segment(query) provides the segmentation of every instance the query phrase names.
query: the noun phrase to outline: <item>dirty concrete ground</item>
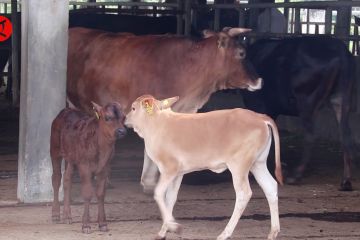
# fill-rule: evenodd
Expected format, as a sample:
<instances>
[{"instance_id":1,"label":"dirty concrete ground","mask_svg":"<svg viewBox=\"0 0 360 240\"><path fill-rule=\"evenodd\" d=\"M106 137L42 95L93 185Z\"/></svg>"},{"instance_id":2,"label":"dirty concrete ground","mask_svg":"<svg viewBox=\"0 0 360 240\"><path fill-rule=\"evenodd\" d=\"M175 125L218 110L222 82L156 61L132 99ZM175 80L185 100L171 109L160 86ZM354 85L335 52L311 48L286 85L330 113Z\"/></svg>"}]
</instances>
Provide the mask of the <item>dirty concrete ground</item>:
<instances>
[{"instance_id":1,"label":"dirty concrete ground","mask_svg":"<svg viewBox=\"0 0 360 240\"><path fill-rule=\"evenodd\" d=\"M153 239L161 226L160 214L152 197L144 194L139 184L143 157L143 142L132 132L124 139L118 142L115 159L112 163L112 178L113 188L108 189L106 199L106 211L110 230L106 233L98 232L96 222L96 203L91 205L92 225L92 233L88 235L81 234L82 199L81 201L79 179L75 175L72 193L73 199L72 212L74 221L72 225L51 223L51 203L33 204L18 203L16 198L17 176L17 145L18 137L17 114L10 110L1 112L0 117L0 240L31 240L64 239L68 240L83 239L112 239L120 240ZM311 165L301 185L293 186L287 185L279 187L279 200L281 231L277 239L360 239L360 175L358 157L354 167L353 192L341 192L337 190L342 175L342 161L338 143L319 141L315 147ZM207 173L187 176L182 184L174 213L175 218L184 226L182 235L169 234L167 239L215 239L225 227L233 210L235 195L228 173L218 175ZM253 195L231 239L265 239L270 228L269 209L263 193L255 181L251 177L251 184ZM282 161L291 167L301 157L301 136L281 132ZM271 164L274 159L272 151L268 160ZM274 165L269 164L271 171Z\"/></svg>"}]
</instances>

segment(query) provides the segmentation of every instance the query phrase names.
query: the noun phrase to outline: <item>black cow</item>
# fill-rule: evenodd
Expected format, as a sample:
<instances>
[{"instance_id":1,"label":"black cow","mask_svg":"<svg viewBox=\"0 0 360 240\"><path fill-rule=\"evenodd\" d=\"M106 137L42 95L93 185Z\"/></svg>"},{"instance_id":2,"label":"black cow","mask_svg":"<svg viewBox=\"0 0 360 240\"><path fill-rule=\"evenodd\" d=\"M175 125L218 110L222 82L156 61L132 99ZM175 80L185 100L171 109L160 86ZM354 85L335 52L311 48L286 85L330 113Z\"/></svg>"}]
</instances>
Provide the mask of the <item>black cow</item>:
<instances>
[{"instance_id":1,"label":"black cow","mask_svg":"<svg viewBox=\"0 0 360 240\"><path fill-rule=\"evenodd\" d=\"M87 13L70 13L69 18L69 28L76 27L81 27L97 29L112 32L126 32L133 33L137 35L153 34L157 34L176 33L177 29L177 20L176 16L167 16L153 17L147 16L125 15L109 14Z\"/></svg>"},{"instance_id":2,"label":"black cow","mask_svg":"<svg viewBox=\"0 0 360 240\"><path fill-rule=\"evenodd\" d=\"M299 116L305 129L305 143L303 156L300 164L295 170L295 179L289 179L289 183L300 179L310 158L311 147L314 141L314 131L313 126L314 114L325 101L330 102L337 117L344 156L344 173L341 185L341 190L352 190L352 186L350 181L353 146L349 124L349 116L352 87L354 81L353 72L354 63L352 56L343 42L335 38L315 36L278 40L260 40L251 45L248 49L248 55L258 73L264 80L264 86L260 91L252 92L243 92L244 102L247 108L269 115L275 119L280 114L286 115Z\"/></svg>"}]
</instances>

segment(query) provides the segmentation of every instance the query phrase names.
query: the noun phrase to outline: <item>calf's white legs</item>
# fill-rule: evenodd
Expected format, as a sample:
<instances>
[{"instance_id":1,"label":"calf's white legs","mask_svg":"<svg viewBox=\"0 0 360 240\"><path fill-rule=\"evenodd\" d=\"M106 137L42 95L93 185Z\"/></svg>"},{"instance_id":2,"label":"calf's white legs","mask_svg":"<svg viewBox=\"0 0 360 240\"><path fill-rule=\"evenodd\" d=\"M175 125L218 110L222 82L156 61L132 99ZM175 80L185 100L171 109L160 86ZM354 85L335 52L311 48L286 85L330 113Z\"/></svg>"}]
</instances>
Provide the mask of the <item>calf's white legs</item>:
<instances>
[{"instance_id":1,"label":"calf's white legs","mask_svg":"<svg viewBox=\"0 0 360 240\"><path fill-rule=\"evenodd\" d=\"M145 193L152 194L156 185L159 175L159 173L157 165L151 160L146 151L146 148L144 151L144 161L142 173L141 178L141 185L143 186L143 190Z\"/></svg>"},{"instance_id":2,"label":"calf's white legs","mask_svg":"<svg viewBox=\"0 0 360 240\"><path fill-rule=\"evenodd\" d=\"M251 169L251 171L255 178L258 183L264 192L268 202L270 210L271 218L271 229L269 234L267 238L271 240L275 239L280 231L279 215L278 204L278 198L277 183L271 175L268 170L265 162L256 162Z\"/></svg>"},{"instance_id":3,"label":"calf's white legs","mask_svg":"<svg viewBox=\"0 0 360 240\"><path fill-rule=\"evenodd\" d=\"M161 229L158 234L157 239L165 239L165 238L167 231L175 232L179 231L180 227L181 226L177 223L176 223L169 206L166 204L165 199L165 194L169 187L175 179L175 176L173 176L165 174L161 174L157 185L155 189L154 196L154 198L157 203L161 213L163 221L163 224ZM176 200L176 196L174 197L172 201L167 204L172 204L172 208ZM175 194L173 193L175 192L170 192L170 196L171 195ZM181 181L177 184L180 185ZM174 189L169 190L174 191ZM175 196L176 194L177 196L177 190L176 192Z\"/></svg>"},{"instance_id":4,"label":"calf's white legs","mask_svg":"<svg viewBox=\"0 0 360 240\"><path fill-rule=\"evenodd\" d=\"M166 196L165 198L166 204L168 208L171 213L173 212L174 205L175 205L180 187L183 177L183 175L179 176L177 176L173 181L168 188L166 192Z\"/></svg>"},{"instance_id":5,"label":"calf's white legs","mask_svg":"<svg viewBox=\"0 0 360 240\"><path fill-rule=\"evenodd\" d=\"M229 169L232 174L233 182L233 183L236 194L236 200L234 210L232 215L226 227L222 233L217 237L217 240L225 240L230 238L242 214L250 199L252 195L252 192L249 183L248 179L248 175L242 176L238 175L238 173L230 168Z\"/></svg>"}]
</instances>

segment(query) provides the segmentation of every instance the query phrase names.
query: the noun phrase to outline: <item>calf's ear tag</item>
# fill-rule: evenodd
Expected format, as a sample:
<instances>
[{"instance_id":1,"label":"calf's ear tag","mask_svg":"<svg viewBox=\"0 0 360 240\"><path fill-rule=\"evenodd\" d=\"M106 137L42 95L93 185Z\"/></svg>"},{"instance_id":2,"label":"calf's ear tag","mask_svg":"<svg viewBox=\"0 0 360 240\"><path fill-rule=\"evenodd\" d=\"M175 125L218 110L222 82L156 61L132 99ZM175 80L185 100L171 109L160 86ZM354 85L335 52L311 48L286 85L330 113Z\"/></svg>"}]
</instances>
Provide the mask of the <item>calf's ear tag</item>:
<instances>
[{"instance_id":1,"label":"calf's ear tag","mask_svg":"<svg viewBox=\"0 0 360 240\"><path fill-rule=\"evenodd\" d=\"M99 113L95 111L96 118L99 120L100 118L99 114L97 114Z\"/></svg>"},{"instance_id":2,"label":"calf's ear tag","mask_svg":"<svg viewBox=\"0 0 360 240\"><path fill-rule=\"evenodd\" d=\"M99 121L100 117L98 113L95 108L94 106L93 108L94 112L97 119L98 119Z\"/></svg>"},{"instance_id":3,"label":"calf's ear tag","mask_svg":"<svg viewBox=\"0 0 360 240\"><path fill-rule=\"evenodd\" d=\"M152 101L148 100L145 100L144 102L144 106L147 113L151 115L153 112L153 106Z\"/></svg>"}]
</instances>

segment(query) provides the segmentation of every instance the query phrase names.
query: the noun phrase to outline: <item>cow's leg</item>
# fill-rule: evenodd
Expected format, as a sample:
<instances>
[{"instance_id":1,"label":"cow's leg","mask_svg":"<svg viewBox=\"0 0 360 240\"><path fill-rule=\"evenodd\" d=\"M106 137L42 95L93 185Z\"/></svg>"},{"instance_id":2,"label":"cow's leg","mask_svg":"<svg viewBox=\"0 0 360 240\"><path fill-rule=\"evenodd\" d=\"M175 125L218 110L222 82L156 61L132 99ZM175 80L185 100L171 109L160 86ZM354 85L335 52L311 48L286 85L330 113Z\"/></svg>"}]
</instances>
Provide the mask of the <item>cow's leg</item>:
<instances>
[{"instance_id":1,"label":"cow's leg","mask_svg":"<svg viewBox=\"0 0 360 240\"><path fill-rule=\"evenodd\" d=\"M141 183L143 187L143 191L148 194L153 194L157 181L159 177L159 172L156 164L151 160L146 151L146 148L144 151L144 161L142 173L141 178Z\"/></svg>"},{"instance_id":2,"label":"cow's leg","mask_svg":"<svg viewBox=\"0 0 360 240\"><path fill-rule=\"evenodd\" d=\"M264 192L268 202L270 210L271 218L271 229L267 239L275 239L280 231L279 215L278 204L278 196L277 183L273 177L272 177L267 168L266 161L266 157L264 162L261 158L261 160L256 162L251 169L251 171L255 178L258 183Z\"/></svg>"},{"instance_id":3,"label":"cow's leg","mask_svg":"<svg viewBox=\"0 0 360 240\"><path fill-rule=\"evenodd\" d=\"M74 166L73 164L66 161L65 164L65 171L63 179L64 196L64 200L63 219L64 223L72 224L71 210L70 206L71 200L71 193L72 177Z\"/></svg>"},{"instance_id":4,"label":"cow's leg","mask_svg":"<svg viewBox=\"0 0 360 240\"><path fill-rule=\"evenodd\" d=\"M173 212L174 205L175 205L180 187L183 177L183 175L182 175L175 178L169 187L166 193L166 203L168 208L170 212Z\"/></svg>"},{"instance_id":5,"label":"cow's leg","mask_svg":"<svg viewBox=\"0 0 360 240\"><path fill-rule=\"evenodd\" d=\"M53 169L52 180L53 193L54 195L52 207L52 220L55 224L56 223L60 222L60 210L59 195L59 191L61 183L62 174L61 173L61 164L62 160L61 156L53 156L51 157L52 161L52 165Z\"/></svg>"},{"instance_id":6,"label":"cow's leg","mask_svg":"<svg viewBox=\"0 0 360 240\"><path fill-rule=\"evenodd\" d=\"M229 166L229 169L232 175L233 183L236 194L236 198L234 210L232 215L226 227L223 231L217 238L217 240L222 240L229 239L231 236L242 214L250 199L252 195L252 191L250 187L248 177L248 173L244 174L244 169L238 169L238 165L233 168Z\"/></svg>"},{"instance_id":7,"label":"cow's leg","mask_svg":"<svg viewBox=\"0 0 360 240\"><path fill-rule=\"evenodd\" d=\"M104 232L108 230L107 225L105 212L104 207L104 202L106 190L106 185L109 169L107 166L105 169L96 176L97 186L96 193L98 204L98 218L99 230Z\"/></svg>"},{"instance_id":8,"label":"cow's leg","mask_svg":"<svg viewBox=\"0 0 360 240\"><path fill-rule=\"evenodd\" d=\"M91 232L90 221L90 215L89 211L90 203L93 192L92 184L91 179L91 172L89 168L88 164L79 164L78 167L79 173L81 180L81 192L84 202L84 210L82 220L82 232L85 233L89 234Z\"/></svg>"},{"instance_id":9,"label":"cow's leg","mask_svg":"<svg viewBox=\"0 0 360 240\"><path fill-rule=\"evenodd\" d=\"M300 163L295 169L293 176L286 179L287 184L296 184L300 182L305 170L311 158L312 149L314 144L315 138L313 126L313 119L311 116L312 114L308 111L303 111L305 112L299 114L301 118L304 129L303 151L302 154L301 158Z\"/></svg>"},{"instance_id":10,"label":"cow's leg","mask_svg":"<svg viewBox=\"0 0 360 240\"><path fill-rule=\"evenodd\" d=\"M165 239L167 231L176 232L179 230L179 224L176 223L171 211L169 209L165 201L165 194L168 189L170 185L174 180L175 176L167 174L161 174L157 185L155 189L154 196L154 198L157 203L161 213L163 221L163 224L156 238L157 239Z\"/></svg>"},{"instance_id":11,"label":"cow's leg","mask_svg":"<svg viewBox=\"0 0 360 240\"><path fill-rule=\"evenodd\" d=\"M343 178L340 186L340 190L345 191L352 191L351 176L351 169L353 150L353 141L349 124L349 114L350 108L349 104L344 104L344 101L342 97L337 95L331 97L330 101L336 116L339 126L339 133L342 145L343 151L344 169ZM350 98L351 94L348 95L346 100L350 103Z\"/></svg>"}]
</instances>

